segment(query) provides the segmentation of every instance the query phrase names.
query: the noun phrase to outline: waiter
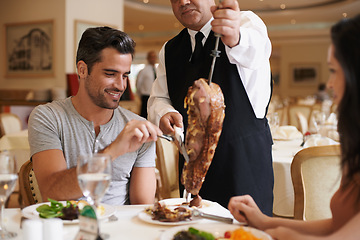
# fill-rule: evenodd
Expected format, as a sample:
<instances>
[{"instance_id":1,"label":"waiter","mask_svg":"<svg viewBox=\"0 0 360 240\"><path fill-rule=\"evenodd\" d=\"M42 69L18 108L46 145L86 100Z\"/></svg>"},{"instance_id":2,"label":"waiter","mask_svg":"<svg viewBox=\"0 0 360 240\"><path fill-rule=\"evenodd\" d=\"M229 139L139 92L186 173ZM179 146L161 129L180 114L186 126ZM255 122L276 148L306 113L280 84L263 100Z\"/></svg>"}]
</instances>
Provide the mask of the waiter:
<instances>
[{"instance_id":1,"label":"waiter","mask_svg":"<svg viewBox=\"0 0 360 240\"><path fill-rule=\"evenodd\" d=\"M170 0L175 17L180 21L185 28L176 36L164 44L159 54L158 78L154 82L148 105L149 120L159 125L160 129L166 134L174 133L174 126L187 128L187 114L184 108L184 99L190 86L199 78L208 78L212 58L210 54L215 45L214 31L222 35L219 45L220 56L216 61L212 81L220 86L224 95L226 108L223 128L214 157L200 192L200 196L208 200L215 201L226 207L231 196L248 194L253 197L261 210L268 215L272 215L273 195L273 175L271 150L272 144L272 139L266 117L267 108L271 97L272 86L269 59L271 52L271 46L266 27L260 18L251 11L240 11L237 0L225 0L216 7L214 0ZM183 160L181 155L179 170L181 175Z\"/></svg>"}]
</instances>

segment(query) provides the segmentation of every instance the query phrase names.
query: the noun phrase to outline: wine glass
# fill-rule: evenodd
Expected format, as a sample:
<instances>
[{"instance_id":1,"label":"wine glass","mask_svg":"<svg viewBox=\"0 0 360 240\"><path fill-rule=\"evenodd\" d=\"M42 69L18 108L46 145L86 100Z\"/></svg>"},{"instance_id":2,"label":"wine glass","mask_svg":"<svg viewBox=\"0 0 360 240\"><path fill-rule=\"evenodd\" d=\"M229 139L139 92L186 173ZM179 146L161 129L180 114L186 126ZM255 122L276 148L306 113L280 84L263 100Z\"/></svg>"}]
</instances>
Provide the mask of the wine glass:
<instances>
[{"instance_id":1,"label":"wine glass","mask_svg":"<svg viewBox=\"0 0 360 240\"><path fill-rule=\"evenodd\" d=\"M325 123L326 119L326 114L324 112L316 110L316 112L315 110L313 114L314 120L314 126L315 124L316 133L319 133L320 131L321 126Z\"/></svg>"},{"instance_id":2,"label":"wine glass","mask_svg":"<svg viewBox=\"0 0 360 240\"><path fill-rule=\"evenodd\" d=\"M8 152L0 152L0 239L7 239L12 238L17 236L17 234L12 232L8 232L5 228L3 223L3 219L4 205L7 199L14 189L15 187L18 176L17 173L15 158L13 155Z\"/></svg>"},{"instance_id":3,"label":"wine glass","mask_svg":"<svg viewBox=\"0 0 360 240\"><path fill-rule=\"evenodd\" d=\"M274 135L276 131L280 124L280 121L279 116L277 112L272 112L274 113L268 113L267 117L269 124L272 135Z\"/></svg>"},{"instance_id":4,"label":"wine glass","mask_svg":"<svg viewBox=\"0 0 360 240\"><path fill-rule=\"evenodd\" d=\"M93 153L95 154L82 155L78 157L77 168L77 173L79 185L84 195L89 203L94 207L95 212L98 207L100 202L100 201L106 192L109 187L111 179L112 170L111 163L111 158L109 155L97 153Z\"/></svg>"}]
</instances>

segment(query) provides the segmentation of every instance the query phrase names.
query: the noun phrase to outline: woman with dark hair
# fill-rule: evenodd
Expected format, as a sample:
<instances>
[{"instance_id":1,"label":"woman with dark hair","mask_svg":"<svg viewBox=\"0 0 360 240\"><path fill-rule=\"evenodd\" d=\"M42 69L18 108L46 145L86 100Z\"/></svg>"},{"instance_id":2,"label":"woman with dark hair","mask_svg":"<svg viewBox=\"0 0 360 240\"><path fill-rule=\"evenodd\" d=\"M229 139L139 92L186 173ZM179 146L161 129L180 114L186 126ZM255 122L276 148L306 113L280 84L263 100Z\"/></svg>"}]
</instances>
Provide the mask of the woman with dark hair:
<instances>
[{"instance_id":1,"label":"woman with dark hair","mask_svg":"<svg viewBox=\"0 0 360 240\"><path fill-rule=\"evenodd\" d=\"M360 15L353 18L342 20L333 26L331 30L331 37L332 43L329 49L328 58L328 62L330 74L327 86L333 93L334 103L338 104L338 130L340 134L340 140L342 153L341 160L341 165L343 173L340 187L337 192L333 195L330 205L332 213L332 218L328 219L313 221L303 221L275 218L269 217L261 213L253 199L249 196L242 196L234 197L230 200L228 208L236 219L242 222L246 222L251 226L266 231L276 239L305 239L309 240L314 239L359 239L360 233L360 115Z\"/></svg>"}]
</instances>

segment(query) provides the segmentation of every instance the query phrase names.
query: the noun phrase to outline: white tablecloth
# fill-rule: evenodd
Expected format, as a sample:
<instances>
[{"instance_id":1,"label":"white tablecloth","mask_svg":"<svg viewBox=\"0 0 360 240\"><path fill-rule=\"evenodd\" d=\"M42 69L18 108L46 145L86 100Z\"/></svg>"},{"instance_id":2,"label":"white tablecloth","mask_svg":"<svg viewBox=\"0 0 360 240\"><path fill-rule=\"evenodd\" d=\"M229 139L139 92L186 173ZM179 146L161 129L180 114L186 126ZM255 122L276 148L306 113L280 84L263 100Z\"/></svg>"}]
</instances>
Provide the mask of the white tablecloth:
<instances>
[{"instance_id":1,"label":"white tablecloth","mask_svg":"<svg viewBox=\"0 0 360 240\"><path fill-rule=\"evenodd\" d=\"M22 131L8 134L0 138L0 151L2 151L6 150L14 154L17 164L17 169L19 170L23 163L30 159L30 149L28 141L28 133L27 129Z\"/></svg>"},{"instance_id":2,"label":"white tablecloth","mask_svg":"<svg viewBox=\"0 0 360 240\"><path fill-rule=\"evenodd\" d=\"M145 239L150 240L159 240L162 233L174 226L166 226L147 223L138 218L137 215L149 205L128 205L126 206L118 206L115 214L118 218L118 220L113 222L101 221L100 228L100 232L109 234L110 236L109 240L116 240L120 239L133 240ZM13 240L22 240L23 238L21 228L20 230L21 213L20 209L5 209L5 215L4 219L5 227L10 231L16 232L19 235ZM73 239L79 230L78 224L67 225L65 224L63 228L63 240L69 240ZM214 204L216 205L206 212L220 215L226 217L231 217L229 211L218 204ZM196 223L215 223L215 221L207 220L204 219ZM239 224L237 221L233 224Z\"/></svg>"},{"instance_id":3,"label":"white tablecloth","mask_svg":"<svg viewBox=\"0 0 360 240\"><path fill-rule=\"evenodd\" d=\"M0 150L7 150L20 149L24 149L28 150L30 147L29 148L28 137L28 130L23 130L23 131L11 133L7 134L0 138Z\"/></svg>"},{"instance_id":4,"label":"white tablecloth","mask_svg":"<svg viewBox=\"0 0 360 240\"><path fill-rule=\"evenodd\" d=\"M294 194L292 182L291 177L291 163L295 154L302 149L301 144L303 139L294 139L296 140L282 141L275 141L273 147L273 158L274 180L274 199L273 210L274 214L280 216L289 217L293 217L294 203Z\"/></svg>"}]
</instances>

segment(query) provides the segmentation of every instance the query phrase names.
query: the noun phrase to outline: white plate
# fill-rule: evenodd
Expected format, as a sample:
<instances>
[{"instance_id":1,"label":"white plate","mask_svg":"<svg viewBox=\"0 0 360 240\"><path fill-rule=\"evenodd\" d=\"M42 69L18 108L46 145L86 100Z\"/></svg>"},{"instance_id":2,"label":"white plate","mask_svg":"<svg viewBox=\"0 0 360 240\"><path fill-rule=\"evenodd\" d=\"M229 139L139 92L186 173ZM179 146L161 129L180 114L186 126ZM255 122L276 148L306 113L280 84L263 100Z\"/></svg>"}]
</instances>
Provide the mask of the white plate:
<instances>
[{"instance_id":1,"label":"white plate","mask_svg":"<svg viewBox=\"0 0 360 240\"><path fill-rule=\"evenodd\" d=\"M162 222L158 220L153 220L151 215L143 211L138 214L139 219L140 219L145 222L153 224L162 225L175 226L180 225L184 225L193 224L198 222L202 219L194 219L182 221L172 222ZM181 206L181 204L185 202L185 198L169 198L171 199L166 199L159 201L165 204L169 209L172 209ZM200 209L206 209L214 206L216 203L206 200L202 200L202 205Z\"/></svg>"},{"instance_id":2,"label":"white plate","mask_svg":"<svg viewBox=\"0 0 360 240\"><path fill-rule=\"evenodd\" d=\"M185 199L183 198L170 198L168 199L160 200L160 202L165 204L165 205L169 207L173 206L174 207L181 206L181 204L185 202ZM202 206L198 208L201 209L205 209L210 207L214 207L216 204L216 203L211 201L202 199Z\"/></svg>"},{"instance_id":3,"label":"white plate","mask_svg":"<svg viewBox=\"0 0 360 240\"><path fill-rule=\"evenodd\" d=\"M153 220L151 215L143 211L138 214L139 219L140 219L145 222L158 225L173 226L185 225L197 223L202 219L194 219L182 221L172 222L162 222L158 220Z\"/></svg>"},{"instance_id":4,"label":"white plate","mask_svg":"<svg viewBox=\"0 0 360 240\"><path fill-rule=\"evenodd\" d=\"M36 210L36 208L40 206L45 204L50 205L50 202L46 202L42 203L31 205L27 207L22 210L22 214L25 218L32 219L43 219L39 217L39 213ZM114 206L109 205L105 204L101 204L104 208L105 211L104 212L100 217L99 215L99 220L105 219L111 216L112 215L116 212L116 207ZM79 222L78 218L73 220L63 220L63 223L66 224L75 224ZM65 205L66 205L66 201L61 201L59 202Z\"/></svg>"},{"instance_id":5,"label":"white plate","mask_svg":"<svg viewBox=\"0 0 360 240\"><path fill-rule=\"evenodd\" d=\"M262 240L272 240L271 236L264 232L260 230L254 228L248 227L232 224L226 224L219 223L215 224L199 224L191 225L191 227L195 228L199 230L208 232L214 235L215 238L223 237L226 231L233 231L241 227L245 230L250 232L256 237L261 239ZM186 232L190 226L177 226L164 231L161 236L159 240L172 240L174 236L177 232L185 230Z\"/></svg>"}]
</instances>

